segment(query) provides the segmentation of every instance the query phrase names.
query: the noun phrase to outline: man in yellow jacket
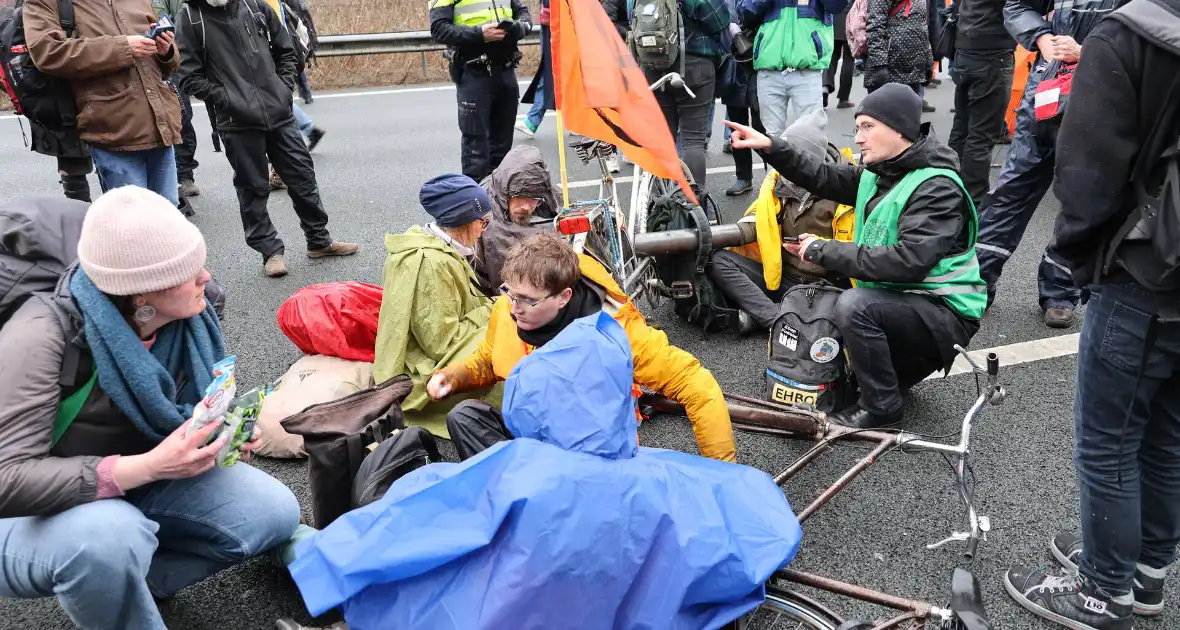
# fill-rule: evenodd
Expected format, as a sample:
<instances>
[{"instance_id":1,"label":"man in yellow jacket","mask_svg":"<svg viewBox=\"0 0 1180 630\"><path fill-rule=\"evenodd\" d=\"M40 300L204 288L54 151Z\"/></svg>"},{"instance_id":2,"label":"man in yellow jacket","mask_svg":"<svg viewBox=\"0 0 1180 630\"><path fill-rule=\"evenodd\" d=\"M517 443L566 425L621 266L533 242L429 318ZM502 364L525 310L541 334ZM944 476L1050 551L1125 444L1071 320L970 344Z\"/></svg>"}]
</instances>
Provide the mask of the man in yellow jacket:
<instances>
[{"instance_id":1,"label":"man in yellow jacket","mask_svg":"<svg viewBox=\"0 0 1180 630\"><path fill-rule=\"evenodd\" d=\"M485 339L474 354L434 374L427 385L427 393L435 400L505 380L522 357L548 342L572 321L604 309L622 325L632 345L635 383L684 404L702 456L732 462L737 458L728 409L718 382L693 356L669 343L665 334L650 327L602 265L588 257L576 254L571 246L555 235L545 233L528 237L509 252L502 270L501 295L494 304ZM498 442L512 438L496 408L483 401L471 400L459 404L447 414L447 427L461 459L466 459Z\"/></svg>"}]
</instances>

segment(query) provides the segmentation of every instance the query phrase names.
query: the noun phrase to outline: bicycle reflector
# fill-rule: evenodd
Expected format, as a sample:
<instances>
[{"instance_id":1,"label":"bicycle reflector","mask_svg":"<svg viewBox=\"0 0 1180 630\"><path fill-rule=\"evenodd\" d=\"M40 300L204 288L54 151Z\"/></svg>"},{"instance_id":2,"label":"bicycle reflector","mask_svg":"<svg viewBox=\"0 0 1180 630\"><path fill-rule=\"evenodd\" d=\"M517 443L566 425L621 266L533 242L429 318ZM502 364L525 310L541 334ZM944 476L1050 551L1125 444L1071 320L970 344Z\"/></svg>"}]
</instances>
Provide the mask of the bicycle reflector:
<instances>
[{"instance_id":1,"label":"bicycle reflector","mask_svg":"<svg viewBox=\"0 0 1180 630\"><path fill-rule=\"evenodd\" d=\"M559 232L564 235L570 236L589 232L591 228L590 219L587 215L583 214L576 215L560 219L557 226Z\"/></svg>"}]
</instances>

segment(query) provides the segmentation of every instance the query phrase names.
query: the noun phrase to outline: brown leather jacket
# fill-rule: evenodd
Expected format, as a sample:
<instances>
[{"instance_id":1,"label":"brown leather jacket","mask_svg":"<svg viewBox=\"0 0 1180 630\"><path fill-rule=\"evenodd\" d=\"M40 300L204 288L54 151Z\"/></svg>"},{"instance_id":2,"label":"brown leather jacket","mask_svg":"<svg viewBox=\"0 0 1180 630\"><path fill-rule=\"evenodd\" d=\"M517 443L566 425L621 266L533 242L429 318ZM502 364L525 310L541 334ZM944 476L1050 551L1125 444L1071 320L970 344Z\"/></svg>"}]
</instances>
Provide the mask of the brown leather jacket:
<instances>
[{"instance_id":1,"label":"brown leather jacket","mask_svg":"<svg viewBox=\"0 0 1180 630\"><path fill-rule=\"evenodd\" d=\"M58 0L27 0L23 12L25 33L34 62L43 73L68 79L74 91L80 137L86 143L114 151L137 151L180 144L181 111L177 95L163 79L177 70L180 60L179 52L173 47L168 57L133 57L126 35L143 35L157 19L150 0L73 0L77 28L72 37L67 37L59 24Z\"/></svg>"}]
</instances>

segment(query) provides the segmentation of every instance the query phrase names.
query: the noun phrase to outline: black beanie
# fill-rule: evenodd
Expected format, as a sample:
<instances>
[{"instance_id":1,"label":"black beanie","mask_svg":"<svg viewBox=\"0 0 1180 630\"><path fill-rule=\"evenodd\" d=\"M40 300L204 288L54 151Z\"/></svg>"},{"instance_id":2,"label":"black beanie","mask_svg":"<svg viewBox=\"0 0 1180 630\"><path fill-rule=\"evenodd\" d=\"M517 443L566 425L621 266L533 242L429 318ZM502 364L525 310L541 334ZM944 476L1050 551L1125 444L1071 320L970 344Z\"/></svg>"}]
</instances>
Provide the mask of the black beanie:
<instances>
[{"instance_id":1,"label":"black beanie","mask_svg":"<svg viewBox=\"0 0 1180 630\"><path fill-rule=\"evenodd\" d=\"M863 98L855 111L855 116L864 115L874 118L893 129L912 142L916 142L920 138L921 128L922 100L911 87L898 83L888 83Z\"/></svg>"}]
</instances>

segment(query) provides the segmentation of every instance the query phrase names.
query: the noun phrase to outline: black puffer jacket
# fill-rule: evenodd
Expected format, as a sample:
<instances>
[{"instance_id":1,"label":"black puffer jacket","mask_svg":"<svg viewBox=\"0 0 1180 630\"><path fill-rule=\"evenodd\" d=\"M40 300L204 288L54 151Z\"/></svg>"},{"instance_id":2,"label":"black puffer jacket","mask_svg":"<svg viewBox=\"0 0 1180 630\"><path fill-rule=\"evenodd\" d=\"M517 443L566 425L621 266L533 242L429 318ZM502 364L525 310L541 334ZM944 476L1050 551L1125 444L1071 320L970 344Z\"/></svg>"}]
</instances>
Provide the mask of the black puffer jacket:
<instances>
[{"instance_id":1,"label":"black puffer jacket","mask_svg":"<svg viewBox=\"0 0 1180 630\"><path fill-rule=\"evenodd\" d=\"M177 42L183 56L179 74L186 93L213 104L217 113L217 126L220 131L249 130L271 130L292 121L292 92L295 87L298 59L290 36L277 15L264 0L230 0L225 7L213 7L204 0L190 0L180 13L177 25Z\"/></svg>"},{"instance_id":2,"label":"black puffer jacket","mask_svg":"<svg viewBox=\"0 0 1180 630\"><path fill-rule=\"evenodd\" d=\"M911 85L928 83L931 75L933 63L928 24L928 8L926 0L868 0L867 23L866 31L868 52L866 64L865 85L867 89L876 89L889 82Z\"/></svg>"}]
</instances>

